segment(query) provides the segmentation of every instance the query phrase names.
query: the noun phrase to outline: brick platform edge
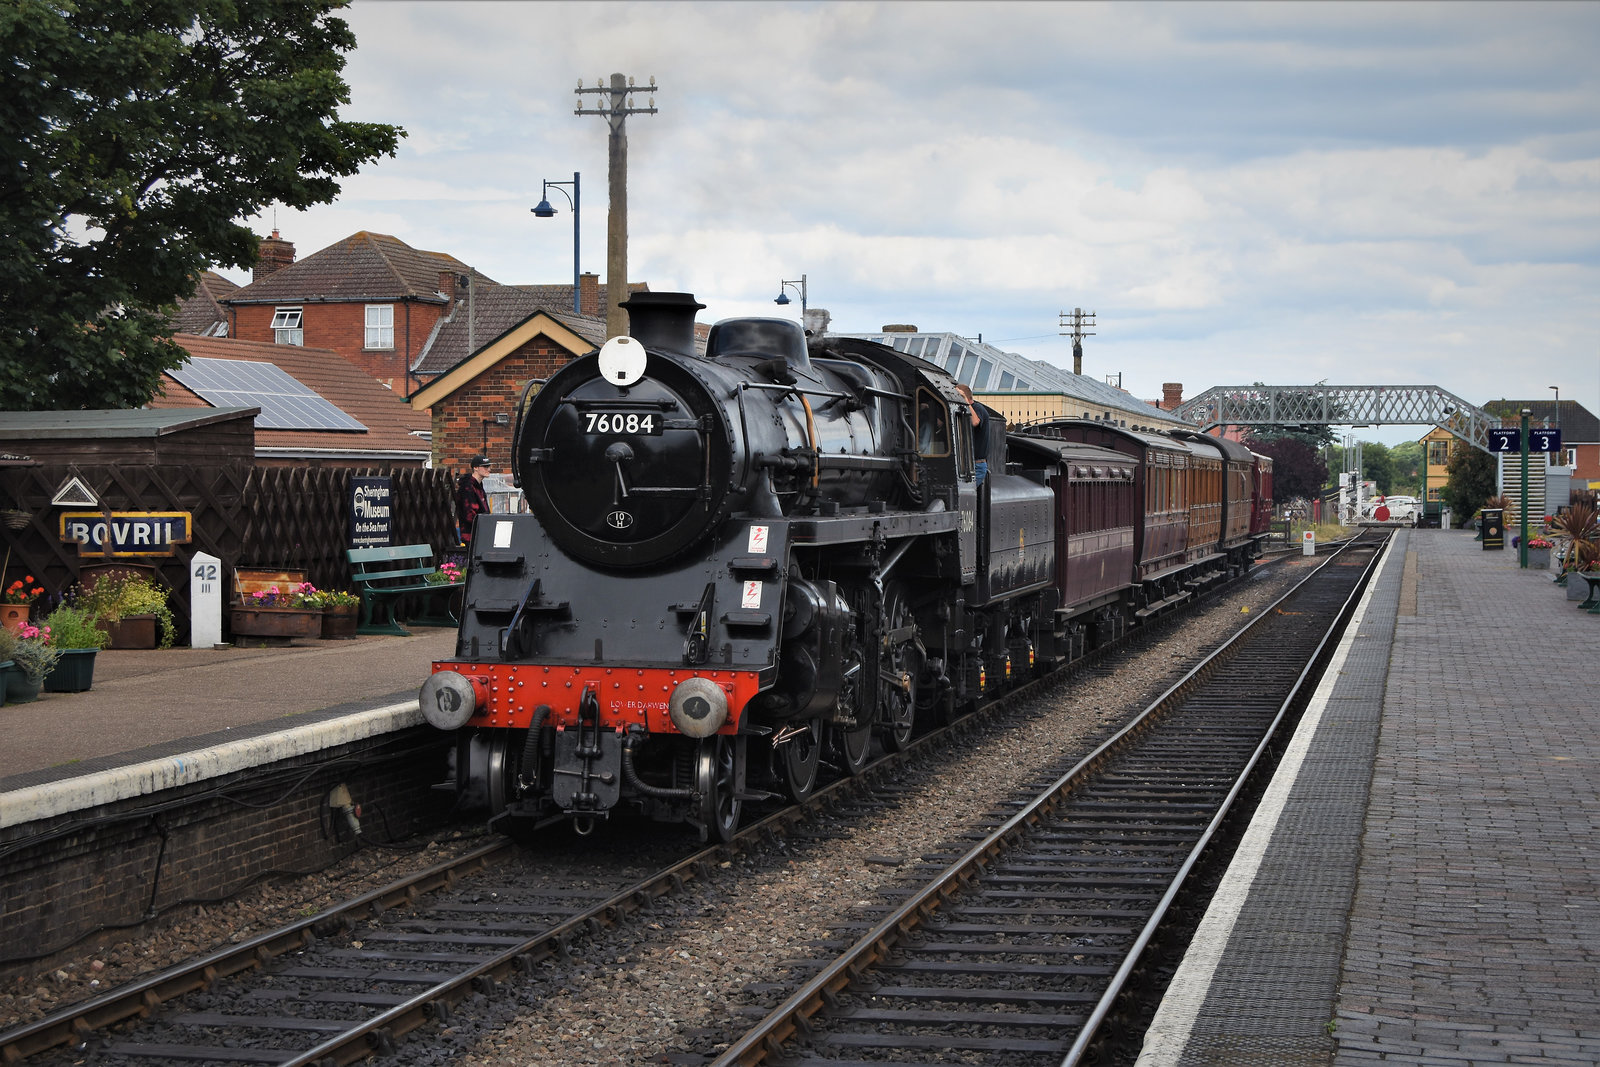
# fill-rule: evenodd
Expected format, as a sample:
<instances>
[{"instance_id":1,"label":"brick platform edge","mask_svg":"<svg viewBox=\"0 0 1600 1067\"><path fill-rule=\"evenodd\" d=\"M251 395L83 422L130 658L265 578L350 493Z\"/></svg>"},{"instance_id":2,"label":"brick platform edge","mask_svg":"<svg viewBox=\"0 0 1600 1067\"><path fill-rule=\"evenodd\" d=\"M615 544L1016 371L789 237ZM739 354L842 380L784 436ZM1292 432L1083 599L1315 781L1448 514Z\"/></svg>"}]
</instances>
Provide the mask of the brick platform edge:
<instances>
[{"instance_id":1,"label":"brick platform edge","mask_svg":"<svg viewBox=\"0 0 1600 1067\"><path fill-rule=\"evenodd\" d=\"M35 968L39 960L98 939L97 934L146 922L179 905L226 898L260 879L316 872L359 847L328 807L328 793L343 783L361 807L362 835L378 841L402 838L444 820L451 798L427 787L442 777L449 739L428 727L418 726L312 752L149 795L135 796L0 828L0 911L7 935L0 956L0 980Z\"/></svg>"}]
</instances>

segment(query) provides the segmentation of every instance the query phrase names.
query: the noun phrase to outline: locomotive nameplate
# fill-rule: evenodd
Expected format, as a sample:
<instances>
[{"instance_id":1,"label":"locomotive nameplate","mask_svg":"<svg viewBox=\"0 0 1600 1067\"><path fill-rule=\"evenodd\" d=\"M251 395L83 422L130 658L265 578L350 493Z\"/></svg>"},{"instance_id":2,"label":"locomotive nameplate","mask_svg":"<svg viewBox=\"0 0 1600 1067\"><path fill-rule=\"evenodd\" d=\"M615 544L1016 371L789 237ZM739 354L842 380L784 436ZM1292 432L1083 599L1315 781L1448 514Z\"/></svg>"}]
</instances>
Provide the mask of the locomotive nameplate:
<instances>
[{"instance_id":1,"label":"locomotive nameplate","mask_svg":"<svg viewBox=\"0 0 1600 1067\"><path fill-rule=\"evenodd\" d=\"M583 433L597 435L644 435L657 436L662 433L663 419L660 414L652 412L586 411L581 414L584 421Z\"/></svg>"}]
</instances>

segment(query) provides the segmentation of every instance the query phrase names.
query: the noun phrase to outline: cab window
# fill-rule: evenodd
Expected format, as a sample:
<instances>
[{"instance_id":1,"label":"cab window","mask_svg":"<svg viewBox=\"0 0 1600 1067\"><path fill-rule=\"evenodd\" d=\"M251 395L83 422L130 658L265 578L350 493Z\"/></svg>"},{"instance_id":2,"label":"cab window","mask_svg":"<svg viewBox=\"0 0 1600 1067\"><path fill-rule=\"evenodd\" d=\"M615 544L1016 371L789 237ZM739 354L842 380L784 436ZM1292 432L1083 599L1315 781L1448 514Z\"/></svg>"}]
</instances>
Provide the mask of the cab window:
<instances>
[{"instance_id":1,"label":"cab window","mask_svg":"<svg viewBox=\"0 0 1600 1067\"><path fill-rule=\"evenodd\" d=\"M917 436L919 454L926 456L940 456L949 454L951 447L950 427L948 409L942 397L928 389L920 389L917 394Z\"/></svg>"}]
</instances>

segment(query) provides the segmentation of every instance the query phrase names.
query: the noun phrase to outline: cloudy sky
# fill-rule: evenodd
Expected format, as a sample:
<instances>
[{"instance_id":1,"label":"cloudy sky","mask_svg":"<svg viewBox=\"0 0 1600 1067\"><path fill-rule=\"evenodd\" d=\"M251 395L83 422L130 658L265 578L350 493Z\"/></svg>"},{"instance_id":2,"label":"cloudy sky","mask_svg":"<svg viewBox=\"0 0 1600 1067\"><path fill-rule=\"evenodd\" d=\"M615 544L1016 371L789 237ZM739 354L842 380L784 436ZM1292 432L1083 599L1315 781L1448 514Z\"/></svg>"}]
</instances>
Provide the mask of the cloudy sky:
<instances>
[{"instance_id":1,"label":"cloudy sky","mask_svg":"<svg viewBox=\"0 0 1600 1067\"><path fill-rule=\"evenodd\" d=\"M448 3L359 0L345 14L360 42L345 71L354 97L345 115L407 128L398 157L369 165L331 206L276 217L302 256L363 228L456 256L503 283L560 282L572 278L571 215L535 219L542 181L582 176L582 269L605 275L606 122L573 114L576 86L618 72L656 83L658 113L629 119L630 276L658 290L690 290L709 306L701 318L799 312L772 305L781 280L806 276L810 306L828 308L836 331L865 332L894 321L963 334L1070 368L1059 317L1076 306L1097 312L1097 334L1086 342L1085 374L1117 376L1137 398L1158 398L1163 382L1182 382L1189 397L1214 384L1438 385L1468 400L1573 398L1600 414L1600 4L1388 3ZM1405 440L1412 431L1370 431L1368 439Z\"/></svg>"}]
</instances>

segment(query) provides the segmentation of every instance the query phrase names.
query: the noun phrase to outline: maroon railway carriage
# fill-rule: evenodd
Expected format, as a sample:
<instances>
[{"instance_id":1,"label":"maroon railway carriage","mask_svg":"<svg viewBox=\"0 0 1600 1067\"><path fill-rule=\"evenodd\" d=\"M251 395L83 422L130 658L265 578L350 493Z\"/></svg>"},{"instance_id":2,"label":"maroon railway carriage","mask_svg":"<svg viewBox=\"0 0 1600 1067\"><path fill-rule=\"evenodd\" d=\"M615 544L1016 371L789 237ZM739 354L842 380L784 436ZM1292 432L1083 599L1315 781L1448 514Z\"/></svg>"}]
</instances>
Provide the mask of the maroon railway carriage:
<instances>
[{"instance_id":1,"label":"maroon railway carriage","mask_svg":"<svg viewBox=\"0 0 1600 1067\"><path fill-rule=\"evenodd\" d=\"M1069 655L1076 656L1084 652L1081 625L1092 621L1098 628L1096 641L1121 630L1119 605L1128 601L1133 587L1138 538L1142 516L1140 464L1135 457L1115 450L1070 440L1021 434L1008 437L1008 470L1049 486L1054 493L1052 522L1055 560L1054 583L1060 597L1057 613L1074 637Z\"/></svg>"}]
</instances>

